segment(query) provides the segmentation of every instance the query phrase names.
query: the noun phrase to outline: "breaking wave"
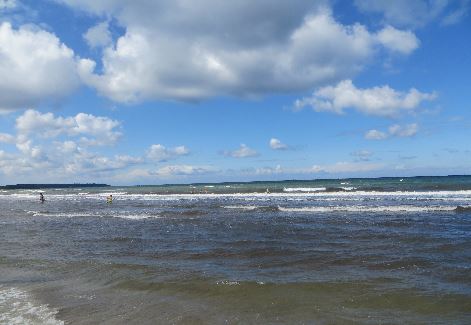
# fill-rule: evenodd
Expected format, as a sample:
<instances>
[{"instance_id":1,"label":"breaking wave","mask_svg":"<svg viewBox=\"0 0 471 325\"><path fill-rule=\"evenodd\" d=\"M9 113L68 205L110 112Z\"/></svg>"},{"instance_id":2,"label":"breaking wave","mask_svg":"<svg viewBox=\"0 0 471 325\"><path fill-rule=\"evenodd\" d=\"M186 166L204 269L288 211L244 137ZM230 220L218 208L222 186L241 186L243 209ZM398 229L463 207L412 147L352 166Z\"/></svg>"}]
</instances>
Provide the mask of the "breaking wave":
<instances>
[{"instance_id":1,"label":"breaking wave","mask_svg":"<svg viewBox=\"0 0 471 325\"><path fill-rule=\"evenodd\" d=\"M38 303L28 292L15 288L7 288L0 286L0 324L7 324L12 325L16 324L21 325L34 325L38 324L59 325L63 325L64 322L56 318L57 310L45 304Z\"/></svg>"}]
</instances>

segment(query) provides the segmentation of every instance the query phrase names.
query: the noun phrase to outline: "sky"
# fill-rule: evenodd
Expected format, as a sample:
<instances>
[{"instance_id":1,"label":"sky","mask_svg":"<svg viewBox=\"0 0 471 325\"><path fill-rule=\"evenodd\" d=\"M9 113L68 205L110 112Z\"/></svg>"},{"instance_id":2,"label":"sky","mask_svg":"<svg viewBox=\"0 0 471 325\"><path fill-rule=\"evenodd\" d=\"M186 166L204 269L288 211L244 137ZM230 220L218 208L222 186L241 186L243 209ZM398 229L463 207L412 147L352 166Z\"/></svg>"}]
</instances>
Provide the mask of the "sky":
<instances>
[{"instance_id":1,"label":"sky","mask_svg":"<svg viewBox=\"0 0 471 325\"><path fill-rule=\"evenodd\" d=\"M470 174L471 168L471 0L292 0L251 0L229 1L203 0L0 0L0 184L102 182L118 185L269 180L463 174Z\"/></svg>"}]
</instances>

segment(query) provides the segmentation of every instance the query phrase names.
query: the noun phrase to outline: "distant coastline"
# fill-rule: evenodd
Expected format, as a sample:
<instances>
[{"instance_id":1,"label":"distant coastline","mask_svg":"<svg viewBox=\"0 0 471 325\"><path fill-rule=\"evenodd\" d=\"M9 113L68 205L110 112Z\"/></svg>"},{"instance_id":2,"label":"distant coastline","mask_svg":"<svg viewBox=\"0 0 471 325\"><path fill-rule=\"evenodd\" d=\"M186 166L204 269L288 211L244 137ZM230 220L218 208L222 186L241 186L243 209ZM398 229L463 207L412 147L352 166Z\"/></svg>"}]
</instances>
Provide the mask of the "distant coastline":
<instances>
[{"instance_id":1,"label":"distant coastline","mask_svg":"<svg viewBox=\"0 0 471 325\"><path fill-rule=\"evenodd\" d=\"M103 187L107 187L111 186L107 184L87 183L75 183L73 184L22 184L10 185L0 186L0 189L12 190L21 189L40 189L53 188L57 189L58 188L62 189L65 188L78 188Z\"/></svg>"}]
</instances>

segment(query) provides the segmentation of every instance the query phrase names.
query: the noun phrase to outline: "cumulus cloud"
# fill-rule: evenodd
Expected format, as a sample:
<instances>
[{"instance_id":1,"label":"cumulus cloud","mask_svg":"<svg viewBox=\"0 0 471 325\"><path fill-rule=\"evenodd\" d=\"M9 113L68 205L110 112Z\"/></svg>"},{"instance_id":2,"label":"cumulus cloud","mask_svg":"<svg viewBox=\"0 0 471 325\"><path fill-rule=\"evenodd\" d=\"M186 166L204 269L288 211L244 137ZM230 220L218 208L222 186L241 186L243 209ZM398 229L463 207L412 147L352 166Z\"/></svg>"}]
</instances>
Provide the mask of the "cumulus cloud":
<instances>
[{"instance_id":1,"label":"cumulus cloud","mask_svg":"<svg viewBox=\"0 0 471 325\"><path fill-rule=\"evenodd\" d=\"M151 160L158 161L165 161L177 158L177 157L187 155L189 154L189 149L184 146L178 146L174 148L167 148L164 146L160 144L154 144L148 149L147 154L147 158Z\"/></svg>"},{"instance_id":2,"label":"cumulus cloud","mask_svg":"<svg viewBox=\"0 0 471 325\"><path fill-rule=\"evenodd\" d=\"M143 180L146 175L155 181L167 178L200 175L216 170L209 166L175 165L164 166L152 171L149 166L155 167L155 163L174 159L189 154L189 150L185 145L168 148L160 144L153 145L140 156L133 156L125 154L105 155L94 151L94 145L113 145L121 136L119 129L121 123L107 117L81 113L74 116L57 116L52 113L44 113L34 110L28 110L17 117L15 124L16 134L0 133L0 142L15 144L16 149L10 149L11 152L0 150L0 175L18 181L22 179L29 182L34 181L43 182L47 180L51 182L56 181L60 182L64 179L73 179L77 181L95 181L99 179L119 180L119 173L127 174L119 181L132 181L131 176ZM149 172L136 175L127 172L140 170Z\"/></svg>"},{"instance_id":3,"label":"cumulus cloud","mask_svg":"<svg viewBox=\"0 0 471 325\"><path fill-rule=\"evenodd\" d=\"M384 132L373 129L366 132L365 135L365 139L374 140L382 140L391 137L411 137L416 135L419 129L419 125L417 123L408 124L403 126L396 124L390 126L387 132Z\"/></svg>"},{"instance_id":4,"label":"cumulus cloud","mask_svg":"<svg viewBox=\"0 0 471 325\"><path fill-rule=\"evenodd\" d=\"M106 117L97 117L91 114L80 113L72 117L55 117L53 113L44 113L34 110L28 110L16 119L16 128L20 136L26 136L33 133L37 134L43 137L56 137L62 134L73 136L83 136L81 140L85 143L91 145L110 144L115 142L121 136L121 132L115 130L120 126L120 122Z\"/></svg>"},{"instance_id":5,"label":"cumulus cloud","mask_svg":"<svg viewBox=\"0 0 471 325\"><path fill-rule=\"evenodd\" d=\"M30 140L22 143L17 143L18 153L0 154L0 173L15 180L22 179L33 181L44 182L45 180L62 182L67 179L94 181L98 178L113 175L118 171L143 163L142 158L123 155L117 155L109 157L89 151L79 146L75 143L71 141L66 141L62 144L56 143L54 146L49 143L45 146L35 145Z\"/></svg>"},{"instance_id":6,"label":"cumulus cloud","mask_svg":"<svg viewBox=\"0 0 471 325\"><path fill-rule=\"evenodd\" d=\"M74 52L62 43L55 35L40 29L29 26L24 26L17 29L13 28L10 23L5 22L0 24L0 76L0 111L7 111L35 106L44 101L53 101L58 100L71 93L79 84L79 80Z\"/></svg>"},{"instance_id":7,"label":"cumulus cloud","mask_svg":"<svg viewBox=\"0 0 471 325\"><path fill-rule=\"evenodd\" d=\"M286 144L282 143L279 139L273 138L271 138L269 142L269 145L271 149L276 150L285 150L289 148L290 147Z\"/></svg>"},{"instance_id":8,"label":"cumulus cloud","mask_svg":"<svg viewBox=\"0 0 471 325\"><path fill-rule=\"evenodd\" d=\"M387 0L355 0L355 4L360 11L367 13L380 14L385 22L396 26L405 27L421 27L435 20L439 20L445 23L451 16L451 23L457 23L465 16L465 12L469 9L469 0L460 1L444 0L437 1L431 0L397 0L393 1Z\"/></svg>"},{"instance_id":9,"label":"cumulus cloud","mask_svg":"<svg viewBox=\"0 0 471 325\"><path fill-rule=\"evenodd\" d=\"M365 133L365 139L374 140L382 140L387 138L388 136L388 134L384 132L376 130L377 129L373 129L368 131Z\"/></svg>"},{"instance_id":10,"label":"cumulus cloud","mask_svg":"<svg viewBox=\"0 0 471 325\"><path fill-rule=\"evenodd\" d=\"M415 34L410 31L406 31L398 30L390 26L388 26L378 32L377 37L379 42L384 46L394 52L398 52L402 54L409 54L415 50L419 47L419 41L415 35Z\"/></svg>"},{"instance_id":11,"label":"cumulus cloud","mask_svg":"<svg viewBox=\"0 0 471 325\"><path fill-rule=\"evenodd\" d=\"M210 166L176 165L163 166L155 169L155 163L174 159L189 154L189 150L185 145L168 148L160 144L153 145L145 152L138 156L133 156L125 154L105 155L94 151L93 145L113 145L121 135L119 128L121 123L106 117L80 113L74 116L56 116L52 113L43 113L33 110L28 110L17 117L15 124L16 134L0 133L0 143L8 143L15 144L16 149L9 148L10 153L0 149L0 177L16 181L39 182L61 182L65 179L80 181L114 180L119 182L136 180L147 181L157 181L169 178L179 177L183 178L195 175L205 175L217 170Z\"/></svg>"},{"instance_id":12,"label":"cumulus cloud","mask_svg":"<svg viewBox=\"0 0 471 325\"><path fill-rule=\"evenodd\" d=\"M364 114L389 117L394 116L404 111L412 111L418 108L423 101L430 101L436 99L436 94L432 93L423 93L414 88L411 89L407 92L398 91L386 85L384 86L362 89L355 86L351 80L345 80L340 82L335 86L328 86L316 90L312 96L295 101L294 105L296 109L301 109L308 106L319 112L323 111L341 114L347 109L354 109Z\"/></svg>"},{"instance_id":13,"label":"cumulus cloud","mask_svg":"<svg viewBox=\"0 0 471 325\"><path fill-rule=\"evenodd\" d=\"M112 39L111 34L109 30L109 24L106 20L88 29L87 31L83 36L90 48L103 47L107 46L112 43Z\"/></svg>"},{"instance_id":14,"label":"cumulus cloud","mask_svg":"<svg viewBox=\"0 0 471 325\"><path fill-rule=\"evenodd\" d=\"M126 174L115 178L120 182L126 181L131 182L145 183L149 184L153 182L160 182L168 180L175 181L176 179L181 180L186 180L191 177L198 177L205 176L219 172L219 170L211 166L181 165L167 165L156 169L152 169L139 167L130 169Z\"/></svg>"},{"instance_id":15,"label":"cumulus cloud","mask_svg":"<svg viewBox=\"0 0 471 325\"><path fill-rule=\"evenodd\" d=\"M285 168L280 165L273 167L252 168L245 170L245 174L261 175L265 176L270 175L275 175L284 174L288 175L317 174L344 174L365 173L379 170L384 168L384 164L375 163L371 163L363 161L358 162L339 162L331 164L319 165L315 165L307 167L295 168Z\"/></svg>"},{"instance_id":16,"label":"cumulus cloud","mask_svg":"<svg viewBox=\"0 0 471 325\"><path fill-rule=\"evenodd\" d=\"M235 150L231 151L225 151L224 154L226 156L236 158L242 158L253 157L258 156L258 152L253 149L249 148L247 145L243 144L241 144L239 148Z\"/></svg>"},{"instance_id":17,"label":"cumulus cloud","mask_svg":"<svg viewBox=\"0 0 471 325\"><path fill-rule=\"evenodd\" d=\"M117 155L109 157L89 151L92 145L112 145L117 141L121 134L117 129L121 123L106 117L99 117L83 113L67 117L55 116L51 113L43 113L33 110L27 110L16 119L15 128L17 134L0 133L0 142L15 144L16 150L0 155L0 173L15 180L22 179L29 181L61 181L65 178L93 180L93 178L135 165L143 162L142 158L123 155Z\"/></svg>"},{"instance_id":18,"label":"cumulus cloud","mask_svg":"<svg viewBox=\"0 0 471 325\"><path fill-rule=\"evenodd\" d=\"M169 166L164 166L158 169L154 172L152 174L163 177L185 176L206 174L215 171L215 169L211 167L205 166L180 165L167 165Z\"/></svg>"},{"instance_id":19,"label":"cumulus cloud","mask_svg":"<svg viewBox=\"0 0 471 325\"><path fill-rule=\"evenodd\" d=\"M55 0L67 5L115 20L126 32L113 44L108 20L90 27L83 36L89 46L103 48L101 62L78 57L53 34L37 28L21 27L18 31L5 22L0 26L0 45L4 56L0 62L0 72L9 78L0 79L0 109L5 110L33 107L45 100L57 100L69 94L82 82L94 88L103 95L117 102L129 103L156 99L197 100L223 95L248 97L307 90L356 75L379 49L408 54L418 47L418 42L413 32L397 30L390 26L378 32L370 31L362 24L344 25L335 20L327 1L314 1L302 0L292 3L281 1L251 1L223 2L211 0L195 3L146 0L136 1L121 1ZM1 0L4 8L14 6L15 1ZM247 25L251 32L247 34Z\"/></svg>"},{"instance_id":20,"label":"cumulus cloud","mask_svg":"<svg viewBox=\"0 0 471 325\"><path fill-rule=\"evenodd\" d=\"M355 75L380 48L408 54L419 45L412 32L402 32L391 27L379 34L360 24L344 25L335 20L326 1L311 1L303 0L289 3L284 1L251 1L223 2L211 0L195 3L189 2L143 1L89 1L61 0L65 4L96 14L115 18L126 30L116 43L104 49L99 72L95 61L88 59L80 60L80 74L84 82L112 100L125 103L156 99L198 100L217 95L244 96L261 96L269 94L307 90Z\"/></svg>"}]
</instances>

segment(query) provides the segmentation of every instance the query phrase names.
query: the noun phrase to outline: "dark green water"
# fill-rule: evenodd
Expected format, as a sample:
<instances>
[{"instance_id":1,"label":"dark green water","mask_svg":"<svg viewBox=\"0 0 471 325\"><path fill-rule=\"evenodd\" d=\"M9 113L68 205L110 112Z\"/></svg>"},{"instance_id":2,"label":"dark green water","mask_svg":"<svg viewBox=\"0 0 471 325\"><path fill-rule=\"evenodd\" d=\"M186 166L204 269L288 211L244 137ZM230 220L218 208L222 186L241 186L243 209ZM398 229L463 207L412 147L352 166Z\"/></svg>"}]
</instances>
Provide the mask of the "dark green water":
<instances>
[{"instance_id":1,"label":"dark green water","mask_svg":"<svg viewBox=\"0 0 471 325\"><path fill-rule=\"evenodd\" d=\"M391 324L471 324L471 210L471 177L430 178L322 180L307 182L280 182L237 184L210 184L45 191L46 203L40 204L36 191L7 191L0 194L0 324ZM114 202L106 205L106 196L113 192Z\"/></svg>"}]
</instances>

